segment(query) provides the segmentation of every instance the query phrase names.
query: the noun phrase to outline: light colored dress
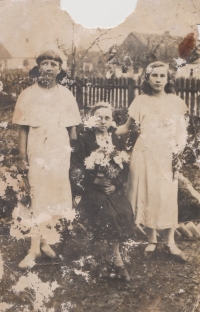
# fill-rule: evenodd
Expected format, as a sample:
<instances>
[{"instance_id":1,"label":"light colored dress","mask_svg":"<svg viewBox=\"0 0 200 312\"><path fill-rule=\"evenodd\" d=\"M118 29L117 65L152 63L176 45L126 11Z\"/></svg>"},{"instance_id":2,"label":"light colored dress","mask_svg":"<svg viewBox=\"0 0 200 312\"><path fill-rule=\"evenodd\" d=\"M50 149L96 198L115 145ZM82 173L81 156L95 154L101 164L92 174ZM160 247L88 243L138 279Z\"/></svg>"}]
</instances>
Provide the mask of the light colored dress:
<instances>
[{"instance_id":1,"label":"light colored dress","mask_svg":"<svg viewBox=\"0 0 200 312\"><path fill-rule=\"evenodd\" d=\"M71 188L69 178L70 157L71 151L68 132L66 128L77 125L81 122L79 111L75 98L69 90L61 85L57 85L53 88L49 89L42 88L36 83L22 92L17 101L13 117L13 123L21 125L25 125L29 126L28 140L27 145L29 168L28 178L31 189L31 209L29 210L21 205L20 210L20 214L27 218L30 214L37 224L49 220L54 216L60 216L72 221L76 213L72 208L72 203Z\"/></svg>"},{"instance_id":2,"label":"light colored dress","mask_svg":"<svg viewBox=\"0 0 200 312\"><path fill-rule=\"evenodd\" d=\"M176 227L178 222L178 205L177 201L178 187L178 180L173 180L172 163L172 154L177 152L184 148L187 139L186 122L184 115L187 111L187 107L181 98L173 94L167 94L160 98L143 94L139 96L134 100L129 108L129 116L133 118L140 126L140 134L133 149L130 165L130 171L128 181L128 197L134 211L136 224L142 224L153 229L163 229Z\"/></svg>"}]
</instances>

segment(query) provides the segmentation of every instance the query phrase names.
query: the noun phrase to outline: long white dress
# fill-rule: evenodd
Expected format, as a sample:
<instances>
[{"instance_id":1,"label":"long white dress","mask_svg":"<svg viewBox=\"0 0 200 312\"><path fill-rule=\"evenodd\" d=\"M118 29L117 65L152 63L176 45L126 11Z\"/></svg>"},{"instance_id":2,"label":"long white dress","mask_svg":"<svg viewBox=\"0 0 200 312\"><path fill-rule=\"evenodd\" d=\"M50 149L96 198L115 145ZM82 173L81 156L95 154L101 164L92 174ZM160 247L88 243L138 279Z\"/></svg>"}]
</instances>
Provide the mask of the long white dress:
<instances>
[{"instance_id":1,"label":"long white dress","mask_svg":"<svg viewBox=\"0 0 200 312\"><path fill-rule=\"evenodd\" d=\"M51 89L47 89L41 88L38 84L34 84L21 93L17 101L13 117L13 123L21 125L25 125L29 126L28 140L27 145L29 168L28 178L31 189L31 208L28 209L19 204L19 214L28 220L30 214L36 225L43 223L57 216L66 218L68 220L73 220L75 213L72 207L72 203L71 188L69 178L69 171L71 150L67 128L81 123L81 119L76 101L74 97L70 91L61 85L57 85Z\"/></svg>"},{"instance_id":2,"label":"long white dress","mask_svg":"<svg viewBox=\"0 0 200 312\"><path fill-rule=\"evenodd\" d=\"M172 153L181 150L185 146L187 138L185 114L187 111L187 107L181 98L172 94L167 94L161 98L145 95L138 96L132 103L129 109L129 114L140 126L140 135L133 149L130 166L130 171L128 181L128 197L132 205L135 216L135 220L136 224L142 224L150 228L157 229L162 229L176 227L178 222L178 205L177 200L178 188L178 184L177 180L173 180L172 163Z\"/></svg>"}]
</instances>

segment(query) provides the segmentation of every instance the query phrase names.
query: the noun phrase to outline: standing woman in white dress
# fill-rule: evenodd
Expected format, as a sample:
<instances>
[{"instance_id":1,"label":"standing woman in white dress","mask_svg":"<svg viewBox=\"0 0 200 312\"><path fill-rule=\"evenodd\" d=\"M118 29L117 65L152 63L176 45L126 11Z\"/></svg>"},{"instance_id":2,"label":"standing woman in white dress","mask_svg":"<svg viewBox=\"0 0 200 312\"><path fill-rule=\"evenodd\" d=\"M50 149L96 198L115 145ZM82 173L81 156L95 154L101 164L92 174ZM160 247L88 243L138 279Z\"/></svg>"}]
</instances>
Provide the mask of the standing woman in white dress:
<instances>
[{"instance_id":1,"label":"standing woman in white dress","mask_svg":"<svg viewBox=\"0 0 200 312\"><path fill-rule=\"evenodd\" d=\"M49 244L55 243L55 235L52 224L56 219L65 218L70 221L73 220L75 214L72 208L72 203L71 188L69 180L70 154L71 155L70 139L76 139L76 133L75 126L81 123L81 119L76 101L71 92L66 88L56 83L56 78L61 70L62 60L59 48L50 48L41 52L36 59L40 74L38 82L29 87L22 92L17 101L13 117L13 123L20 125L19 136L19 151L21 162L22 179L19 184L23 188L29 188L31 199L31 208L29 209L19 203L19 216L27 220L31 217L32 223L31 234L31 246L29 251L25 258L19 264L19 268L26 268L34 265L36 259L41 256L41 251L46 255L52 258L56 256ZM47 230L52 226L52 230Z\"/></svg>"},{"instance_id":2,"label":"standing woman in white dress","mask_svg":"<svg viewBox=\"0 0 200 312\"><path fill-rule=\"evenodd\" d=\"M140 127L140 134L132 152L129 177L128 182L128 198L132 205L135 216L135 223L143 225L147 227L148 235L148 244L145 250L145 256L150 258L156 247L157 241L156 230L164 230L168 249L170 253L180 260L186 261L186 255L176 246L174 239L174 231L178 223L178 178L173 173L173 158L183 151L186 144L187 136L187 128L185 116L187 111L187 107L183 100L172 93L172 86L169 82L170 76L168 65L161 62L154 62L147 67L145 73L145 79L143 85L143 94L138 96L132 103L129 108L129 117L126 123L118 128L116 134L122 135L128 132L130 125L133 119Z\"/></svg>"}]
</instances>

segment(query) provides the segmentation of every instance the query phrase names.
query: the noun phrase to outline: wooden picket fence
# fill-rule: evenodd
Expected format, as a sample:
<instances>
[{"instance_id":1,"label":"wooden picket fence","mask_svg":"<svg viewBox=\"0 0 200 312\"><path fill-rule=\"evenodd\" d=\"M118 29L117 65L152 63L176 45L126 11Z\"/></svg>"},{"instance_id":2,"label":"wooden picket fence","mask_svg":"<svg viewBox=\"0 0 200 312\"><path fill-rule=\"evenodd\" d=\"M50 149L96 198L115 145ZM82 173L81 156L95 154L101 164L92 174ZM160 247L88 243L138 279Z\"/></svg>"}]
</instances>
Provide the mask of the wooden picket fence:
<instances>
[{"instance_id":1,"label":"wooden picket fence","mask_svg":"<svg viewBox=\"0 0 200 312\"><path fill-rule=\"evenodd\" d=\"M82 79L76 78L75 83L71 86L71 90L75 96L80 107L89 107L100 101L106 101L112 104L112 106L116 108L125 107L129 107L134 98L142 93L141 86L141 81L139 78L137 81L131 78L115 78L111 80L106 79L102 78L98 78ZM175 86L176 94L182 98L186 103L189 109L189 113L194 116L200 116L200 80L193 79L177 78L175 82Z\"/></svg>"},{"instance_id":2,"label":"wooden picket fence","mask_svg":"<svg viewBox=\"0 0 200 312\"><path fill-rule=\"evenodd\" d=\"M141 80L136 81L131 78L115 78L111 80L102 78L98 78L82 79L76 78L75 83L71 86L71 90L75 96L80 107L89 107L100 101L109 102L113 107L118 108L124 107L128 108L135 96L141 94Z\"/></svg>"},{"instance_id":3,"label":"wooden picket fence","mask_svg":"<svg viewBox=\"0 0 200 312\"><path fill-rule=\"evenodd\" d=\"M189 109L189 114L195 116L200 116L200 80L198 80L194 78L192 79L179 78L177 79L176 80L175 86L176 94L179 96L184 100L187 105Z\"/></svg>"},{"instance_id":4,"label":"wooden picket fence","mask_svg":"<svg viewBox=\"0 0 200 312\"><path fill-rule=\"evenodd\" d=\"M87 78L80 78L76 77L74 80L70 80L69 88L75 96L80 108L85 107L89 107L100 101L105 101L110 103L114 108L121 108L123 107L128 108L135 97L141 94L141 79L135 80L132 78L119 78L109 79L97 77ZM196 116L200 116L200 80L193 78L176 78L175 85L176 94L184 100L188 106L190 115ZM20 94L22 90L29 86L30 82L27 75L25 77L20 71L7 74L2 74L0 79L4 84L6 94L10 92L15 93L16 97Z\"/></svg>"}]
</instances>

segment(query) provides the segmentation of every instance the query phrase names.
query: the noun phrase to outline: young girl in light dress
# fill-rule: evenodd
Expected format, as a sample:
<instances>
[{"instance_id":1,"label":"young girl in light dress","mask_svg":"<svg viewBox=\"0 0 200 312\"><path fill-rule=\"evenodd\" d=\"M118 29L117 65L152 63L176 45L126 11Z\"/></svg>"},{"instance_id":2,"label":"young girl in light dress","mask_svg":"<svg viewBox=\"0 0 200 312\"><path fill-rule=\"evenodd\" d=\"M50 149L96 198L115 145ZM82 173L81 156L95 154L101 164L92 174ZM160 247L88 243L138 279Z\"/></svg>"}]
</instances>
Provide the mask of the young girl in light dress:
<instances>
[{"instance_id":1,"label":"young girl in light dress","mask_svg":"<svg viewBox=\"0 0 200 312\"><path fill-rule=\"evenodd\" d=\"M122 242L133 236L133 214L131 206L125 194L123 186L128 176L128 163L129 157L126 152L122 151L120 146L120 142L118 138L112 130L112 111L110 105L101 101L93 107L91 113L94 123L94 127L87 131L79 138L78 143L79 148L73 155L73 162L76 170L77 167L83 170L83 180L81 184L83 189L82 198L77 208L84 223L87 229L92 232L95 240L106 240L111 244L113 252L113 260L117 277L130 281L130 276L124 265L120 251Z\"/></svg>"},{"instance_id":2,"label":"young girl in light dress","mask_svg":"<svg viewBox=\"0 0 200 312\"><path fill-rule=\"evenodd\" d=\"M19 136L19 151L21 162L21 172L22 178L20 182L20 186L30 192L31 202L30 210L19 203L18 209L19 217L27 221L31 219L32 228L30 233L31 237L31 246L29 252L19 264L19 268L26 268L34 265L36 259L40 257L42 252L53 259L56 255L48 243L55 242L54 232L48 231L49 227L54 227L54 222L60 218L65 218L71 222L75 215L72 205L71 187L69 179L69 171L71 150L70 143L70 139L76 139L76 135L75 126L81 123L78 107L75 99L71 92L66 88L56 83L56 78L61 69L62 61L59 49L55 47L42 50L36 59L40 74L38 82L29 87L21 93L17 101L13 117L13 123L20 125Z\"/></svg>"},{"instance_id":3,"label":"young girl in light dress","mask_svg":"<svg viewBox=\"0 0 200 312\"><path fill-rule=\"evenodd\" d=\"M169 70L167 64L160 62L154 62L148 66L145 72L145 80L143 86L143 90L144 94L138 96L132 103L129 108L129 117L126 123L118 128L117 134L122 135L128 132L130 125L133 119L140 127L140 134L132 152L128 182L128 197L132 205L134 211L136 224L142 224L147 227L149 243L145 250L145 257L151 256L156 247L157 241L156 230L164 230L166 237L166 243L170 253L180 260L186 261L186 256L176 245L174 239L174 231L178 223L178 204L177 200L178 188L178 181L173 172L173 158L182 152L185 146L187 138L186 124L185 115L187 111L187 107L181 98L171 93L169 81Z\"/></svg>"}]
</instances>

